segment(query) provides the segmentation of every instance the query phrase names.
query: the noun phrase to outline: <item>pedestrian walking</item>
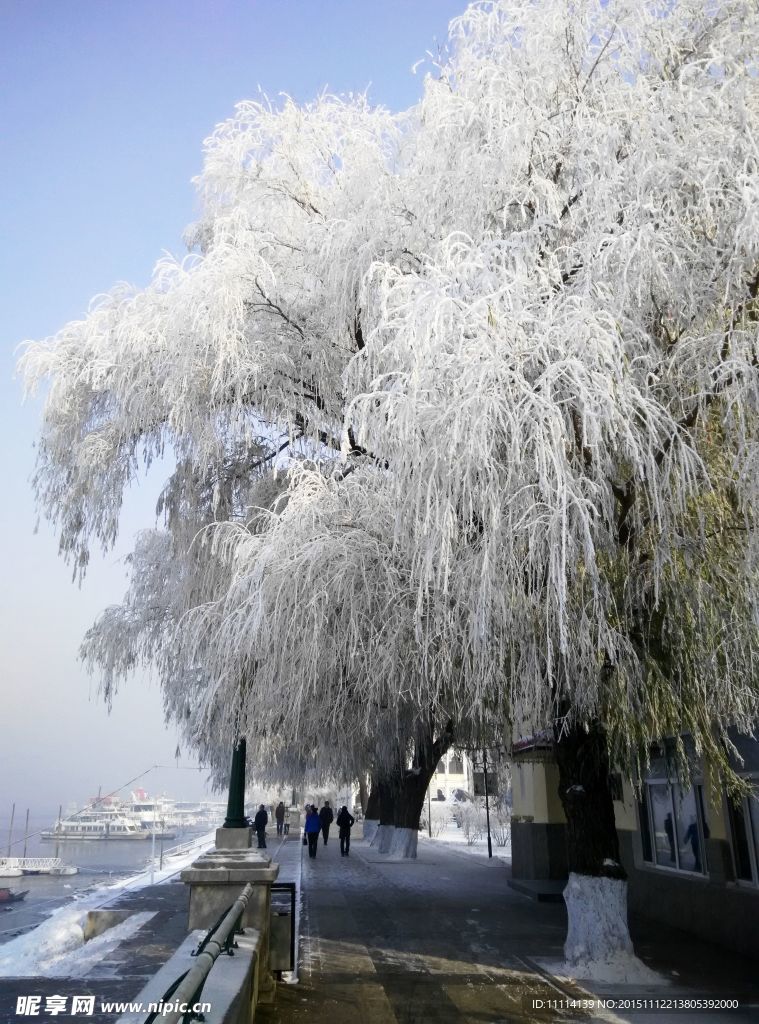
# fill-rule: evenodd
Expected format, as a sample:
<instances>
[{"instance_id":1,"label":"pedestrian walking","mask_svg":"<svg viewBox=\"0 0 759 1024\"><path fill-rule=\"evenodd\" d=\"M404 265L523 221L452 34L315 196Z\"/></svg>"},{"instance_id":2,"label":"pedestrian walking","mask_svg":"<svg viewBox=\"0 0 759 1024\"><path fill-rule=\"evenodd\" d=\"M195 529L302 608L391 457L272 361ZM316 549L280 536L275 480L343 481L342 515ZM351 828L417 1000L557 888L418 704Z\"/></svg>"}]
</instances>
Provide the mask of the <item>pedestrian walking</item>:
<instances>
[{"instance_id":1,"label":"pedestrian walking","mask_svg":"<svg viewBox=\"0 0 759 1024\"><path fill-rule=\"evenodd\" d=\"M254 826L257 836L259 849L266 849L266 827L268 823L268 816L265 805L261 804L258 811L255 816L254 821Z\"/></svg>"},{"instance_id":2,"label":"pedestrian walking","mask_svg":"<svg viewBox=\"0 0 759 1024\"><path fill-rule=\"evenodd\" d=\"M334 814L327 800L319 812L319 816L323 838L323 842L325 846L327 845L330 826L334 819Z\"/></svg>"},{"instance_id":3,"label":"pedestrian walking","mask_svg":"<svg viewBox=\"0 0 759 1024\"><path fill-rule=\"evenodd\" d=\"M307 839L309 854L309 858L315 858L317 853L318 843L318 839L321 828L320 817L314 805L310 806L307 813L305 823L305 834Z\"/></svg>"},{"instance_id":4,"label":"pedestrian walking","mask_svg":"<svg viewBox=\"0 0 759 1024\"><path fill-rule=\"evenodd\" d=\"M276 831L277 835L280 836L284 834L285 808L284 804L281 800L275 809Z\"/></svg>"},{"instance_id":5,"label":"pedestrian walking","mask_svg":"<svg viewBox=\"0 0 759 1024\"><path fill-rule=\"evenodd\" d=\"M342 856L349 856L351 829L355 823L355 819L350 813L344 804L338 814L336 820L339 830L340 851Z\"/></svg>"}]
</instances>

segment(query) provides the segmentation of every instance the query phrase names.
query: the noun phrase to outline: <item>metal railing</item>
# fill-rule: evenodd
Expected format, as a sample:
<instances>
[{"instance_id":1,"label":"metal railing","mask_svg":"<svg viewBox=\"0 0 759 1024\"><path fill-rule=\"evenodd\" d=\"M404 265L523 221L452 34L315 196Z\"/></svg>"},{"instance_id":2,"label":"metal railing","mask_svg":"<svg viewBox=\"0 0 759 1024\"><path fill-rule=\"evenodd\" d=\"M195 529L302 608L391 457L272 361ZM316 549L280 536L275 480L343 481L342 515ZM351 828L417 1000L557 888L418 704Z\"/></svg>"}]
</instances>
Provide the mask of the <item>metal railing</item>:
<instances>
[{"instance_id":1,"label":"metal railing","mask_svg":"<svg viewBox=\"0 0 759 1024\"><path fill-rule=\"evenodd\" d=\"M177 1009L165 1014L161 1009L149 1014L144 1024L154 1024L158 1019L165 1024L189 1024L194 1020L204 1021L204 1015L191 1009L199 1003L202 991L212 967L222 952L232 957L237 946L235 935L243 934L242 919L248 902L253 892L253 885L248 883L234 902L211 928L192 955L198 962L172 983L161 999L159 1006L169 1002L177 1006L185 1005L189 1008L184 1011Z\"/></svg>"}]
</instances>

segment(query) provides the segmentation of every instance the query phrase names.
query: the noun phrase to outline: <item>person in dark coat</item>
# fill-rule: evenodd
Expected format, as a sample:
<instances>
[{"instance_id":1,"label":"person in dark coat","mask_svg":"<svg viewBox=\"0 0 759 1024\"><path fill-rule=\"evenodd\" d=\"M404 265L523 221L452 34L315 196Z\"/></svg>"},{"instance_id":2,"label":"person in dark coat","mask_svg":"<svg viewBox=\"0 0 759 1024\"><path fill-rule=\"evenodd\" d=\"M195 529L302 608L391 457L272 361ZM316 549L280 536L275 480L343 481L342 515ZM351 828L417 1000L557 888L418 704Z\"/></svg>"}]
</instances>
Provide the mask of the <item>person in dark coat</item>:
<instances>
[{"instance_id":1,"label":"person in dark coat","mask_svg":"<svg viewBox=\"0 0 759 1024\"><path fill-rule=\"evenodd\" d=\"M266 827L268 823L268 815L266 811L265 806L261 804L258 811L255 816L254 821L254 826L257 836L259 849L266 849Z\"/></svg>"},{"instance_id":2,"label":"person in dark coat","mask_svg":"<svg viewBox=\"0 0 759 1024\"><path fill-rule=\"evenodd\" d=\"M343 805L338 814L336 820L339 830L339 835L341 856L349 856L351 829L355 823L355 819L348 811L347 806Z\"/></svg>"},{"instance_id":3,"label":"person in dark coat","mask_svg":"<svg viewBox=\"0 0 759 1024\"><path fill-rule=\"evenodd\" d=\"M308 844L309 858L315 858L318 846L318 839L321 828L321 823L319 814L313 804L307 811L305 823L305 832Z\"/></svg>"},{"instance_id":4,"label":"person in dark coat","mask_svg":"<svg viewBox=\"0 0 759 1024\"><path fill-rule=\"evenodd\" d=\"M334 814L327 800L319 812L319 816L323 838L323 842L325 846L327 845L330 826L334 819Z\"/></svg>"},{"instance_id":5,"label":"person in dark coat","mask_svg":"<svg viewBox=\"0 0 759 1024\"><path fill-rule=\"evenodd\" d=\"M285 815L285 808L284 804L281 800L275 809L276 831L278 836L283 836Z\"/></svg>"}]
</instances>

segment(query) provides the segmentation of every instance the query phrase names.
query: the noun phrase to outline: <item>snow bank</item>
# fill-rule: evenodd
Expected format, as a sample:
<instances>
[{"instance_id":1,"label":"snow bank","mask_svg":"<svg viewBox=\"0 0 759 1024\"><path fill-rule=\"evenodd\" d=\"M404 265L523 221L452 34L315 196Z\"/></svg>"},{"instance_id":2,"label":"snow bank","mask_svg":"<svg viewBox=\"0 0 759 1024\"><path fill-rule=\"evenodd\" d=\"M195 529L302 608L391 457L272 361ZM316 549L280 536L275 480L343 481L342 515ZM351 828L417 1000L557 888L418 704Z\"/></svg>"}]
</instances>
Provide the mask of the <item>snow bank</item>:
<instances>
[{"instance_id":1,"label":"snow bank","mask_svg":"<svg viewBox=\"0 0 759 1024\"><path fill-rule=\"evenodd\" d=\"M154 869L152 879L150 867L136 874L104 888L100 895L101 900L105 891L111 892L115 891L131 892L151 884L158 884L167 880L191 864L204 852L214 845L215 833L210 833L201 837L189 847L183 848L179 854L172 854L170 850L165 852L163 869Z\"/></svg>"},{"instance_id":2,"label":"snow bank","mask_svg":"<svg viewBox=\"0 0 759 1024\"><path fill-rule=\"evenodd\" d=\"M136 913L126 920L85 943L84 930L88 911L80 906L64 908L35 929L16 938L0 948L0 977L68 977L81 978L122 942L136 933L154 914L150 912Z\"/></svg>"}]
</instances>

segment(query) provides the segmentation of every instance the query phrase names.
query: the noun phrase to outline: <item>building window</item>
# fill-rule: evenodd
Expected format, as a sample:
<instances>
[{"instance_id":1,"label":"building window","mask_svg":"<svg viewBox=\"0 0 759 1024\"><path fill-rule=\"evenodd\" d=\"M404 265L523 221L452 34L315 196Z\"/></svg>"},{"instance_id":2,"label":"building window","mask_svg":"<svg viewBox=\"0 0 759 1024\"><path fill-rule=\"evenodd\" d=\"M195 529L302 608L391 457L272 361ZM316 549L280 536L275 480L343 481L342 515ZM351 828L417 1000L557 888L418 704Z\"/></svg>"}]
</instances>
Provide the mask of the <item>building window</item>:
<instances>
[{"instance_id":1,"label":"building window","mask_svg":"<svg viewBox=\"0 0 759 1024\"><path fill-rule=\"evenodd\" d=\"M450 759L449 764L449 773L459 775L463 774L463 763L462 758L458 755L454 754Z\"/></svg>"},{"instance_id":2,"label":"building window","mask_svg":"<svg viewBox=\"0 0 759 1024\"><path fill-rule=\"evenodd\" d=\"M445 762L442 760L440 760L436 770L437 774L445 774L446 769L445 766Z\"/></svg>"},{"instance_id":3,"label":"building window","mask_svg":"<svg viewBox=\"0 0 759 1024\"><path fill-rule=\"evenodd\" d=\"M660 867L689 873L704 874L706 870L705 839L709 837L709 830L705 815L701 785L686 787L664 780L656 779L647 781L643 786L642 797L639 807L643 853L644 859Z\"/></svg>"},{"instance_id":4,"label":"building window","mask_svg":"<svg viewBox=\"0 0 759 1024\"><path fill-rule=\"evenodd\" d=\"M754 784L752 795L743 798L738 802L728 801L732 838L733 853L736 879L759 885L759 785Z\"/></svg>"}]
</instances>

